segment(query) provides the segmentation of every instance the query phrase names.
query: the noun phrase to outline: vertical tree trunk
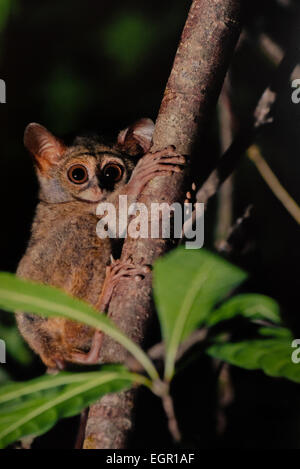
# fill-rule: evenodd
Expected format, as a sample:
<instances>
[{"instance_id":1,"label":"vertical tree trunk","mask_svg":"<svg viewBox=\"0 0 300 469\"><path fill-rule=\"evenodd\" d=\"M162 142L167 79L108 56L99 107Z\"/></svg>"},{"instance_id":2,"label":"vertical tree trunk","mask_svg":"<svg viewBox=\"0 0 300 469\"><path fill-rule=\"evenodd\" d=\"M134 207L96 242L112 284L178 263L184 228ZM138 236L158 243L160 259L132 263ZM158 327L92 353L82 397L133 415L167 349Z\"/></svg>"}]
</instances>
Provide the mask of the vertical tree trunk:
<instances>
[{"instance_id":1,"label":"vertical tree trunk","mask_svg":"<svg viewBox=\"0 0 300 469\"><path fill-rule=\"evenodd\" d=\"M153 141L153 150L161 149L169 145L175 145L178 151L183 154L190 155L196 136L202 133L214 108L232 55L240 32L241 19L240 14L240 0L194 0L192 4L176 55L171 74L169 78L156 123ZM133 421L135 390L112 395L105 396L90 409L86 432L85 449L124 448L129 434L132 429ZM109 308L109 316L127 335L137 343L142 344L151 318L153 307L151 297L151 275L136 285L134 281L123 280L117 287ZM170 204L177 201L182 202L185 194L185 174L173 174L154 178L148 185L139 200L148 206L152 202L166 202ZM131 256L135 263L141 262L151 264L174 244L174 240L160 239L141 239L135 240L128 238L123 245L122 257ZM101 353L101 362L123 362L127 355L126 351L109 337L105 337ZM201 158L207 158L207 154L202 154Z\"/></svg>"}]
</instances>

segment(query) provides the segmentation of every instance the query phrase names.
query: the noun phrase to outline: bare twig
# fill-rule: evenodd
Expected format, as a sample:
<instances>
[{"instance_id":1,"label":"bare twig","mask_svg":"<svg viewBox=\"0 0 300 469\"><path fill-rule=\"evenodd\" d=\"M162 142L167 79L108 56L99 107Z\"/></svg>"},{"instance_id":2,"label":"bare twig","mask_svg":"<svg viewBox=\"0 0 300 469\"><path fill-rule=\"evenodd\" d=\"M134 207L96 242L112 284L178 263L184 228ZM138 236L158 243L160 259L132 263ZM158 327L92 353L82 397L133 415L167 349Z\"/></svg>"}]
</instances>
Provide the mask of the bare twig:
<instances>
[{"instance_id":1,"label":"bare twig","mask_svg":"<svg viewBox=\"0 0 300 469\"><path fill-rule=\"evenodd\" d=\"M258 41L261 48L264 53L274 64L278 65L283 58L284 54L283 50L282 49L271 37L264 33L263 33L259 35Z\"/></svg>"},{"instance_id":2,"label":"bare twig","mask_svg":"<svg viewBox=\"0 0 300 469\"><path fill-rule=\"evenodd\" d=\"M226 408L233 402L234 398L234 390L231 378L230 371L230 367L228 363L217 361L216 359L215 364L218 368L218 374L217 378L218 382L217 390L218 394L218 403L216 411L217 423L217 431L218 435L222 435L225 431L227 424L226 412Z\"/></svg>"},{"instance_id":3,"label":"bare twig","mask_svg":"<svg viewBox=\"0 0 300 469\"><path fill-rule=\"evenodd\" d=\"M242 236L244 229L245 223L249 220L253 206L249 205L244 212L242 216L238 218L231 228L227 234L227 238L219 242L217 247L218 251L224 253L229 254L236 253L241 251L241 244L243 243Z\"/></svg>"},{"instance_id":4,"label":"bare twig","mask_svg":"<svg viewBox=\"0 0 300 469\"><path fill-rule=\"evenodd\" d=\"M207 338L208 330L204 328L194 331L179 347L176 356L176 362L178 362L191 348L197 344L202 342ZM154 361L161 361L165 359L165 346L164 342L160 342L152 347L147 351L148 356ZM131 371L138 372L144 371L141 365L137 360L130 356L127 359L125 363Z\"/></svg>"},{"instance_id":5,"label":"bare twig","mask_svg":"<svg viewBox=\"0 0 300 469\"><path fill-rule=\"evenodd\" d=\"M248 150L248 156L255 165L261 175L274 194L299 225L300 223L300 208L299 206L282 185L262 156L259 147L256 145L252 145Z\"/></svg>"},{"instance_id":6,"label":"bare twig","mask_svg":"<svg viewBox=\"0 0 300 469\"><path fill-rule=\"evenodd\" d=\"M240 0L194 0L191 7L157 119L153 143L153 150L164 148L169 144L175 145L178 151L189 155L197 134L201 134L216 103L240 30ZM142 345L152 313L151 286L151 279L149 275L139 283L139 288L129 281L122 281L117 287L109 309L109 315L119 327L137 343ZM106 396L92 407L86 430L86 441L85 448L124 448L133 422L134 391L126 395L131 407L128 411L128 402L124 401L122 393L116 395L115 411L116 419L112 422L108 412L104 416L103 409L110 407ZM171 176L156 177L149 183L139 201L149 206L149 201L171 203L184 200L185 185L183 176L176 174ZM149 265L173 245L167 239L127 239L124 244L122 257L130 255L136 264L142 261ZM103 341L101 360L105 362L125 362L127 354L121 347L106 336ZM124 425L124 413L127 417Z\"/></svg>"},{"instance_id":7,"label":"bare twig","mask_svg":"<svg viewBox=\"0 0 300 469\"><path fill-rule=\"evenodd\" d=\"M284 51L271 37L264 33L259 36L259 45L261 46L262 50L267 57L276 65L280 63L284 56ZM300 74L300 66L298 63L291 74L291 81L297 78L299 78Z\"/></svg>"},{"instance_id":8,"label":"bare twig","mask_svg":"<svg viewBox=\"0 0 300 469\"><path fill-rule=\"evenodd\" d=\"M233 212L232 190L233 192L233 175L229 176L220 189L218 196L218 202L217 223L215 241L216 246L223 241L227 234L232 223ZM225 79L218 105L220 143L221 155L225 152L230 145L232 141L233 115L231 106L230 95L230 77L228 73Z\"/></svg>"},{"instance_id":9,"label":"bare twig","mask_svg":"<svg viewBox=\"0 0 300 469\"><path fill-rule=\"evenodd\" d=\"M176 357L176 361L179 361L185 354L190 349L197 344L203 342L206 338L208 333L208 329L204 328L202 328L192 333L180 346L177 353Z\"/></svg>"},{"instance_id":10,"label":"bare twig","mask_svg":"<svg viewBox=\"0 0 300 469\"><path fill-rule=\"evenodd\" d=\"M172 397L171 396L169 392L162 397L162 401L163 405L168 421L168 427L171 434L175 442L179 442L181 439L181 435L174 410L174 406Z\"/></svg>"}]
</instances>

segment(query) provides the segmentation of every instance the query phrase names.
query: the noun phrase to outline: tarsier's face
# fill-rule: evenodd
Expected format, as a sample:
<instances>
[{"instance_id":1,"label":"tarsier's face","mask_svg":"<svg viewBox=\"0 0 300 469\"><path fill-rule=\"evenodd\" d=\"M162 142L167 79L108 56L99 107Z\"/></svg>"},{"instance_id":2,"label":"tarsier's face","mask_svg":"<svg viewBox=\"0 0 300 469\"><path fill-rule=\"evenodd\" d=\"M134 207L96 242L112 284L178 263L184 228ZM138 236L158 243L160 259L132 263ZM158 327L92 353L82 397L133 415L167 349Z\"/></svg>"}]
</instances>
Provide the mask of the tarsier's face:
<instances>
[{"instance_id":1,"label":"tarsier's face","mask_svg":"<svg viewBox=\"0 0 300 469\"><path fill-rule=\"evenodd\" d=\"M24 140L26 146L34 157L41 189L40 194L41 199L49 203L62 203L77 200L87 203L95 204L105 199L112 193L127 183L139 157L146 151L151 143L153 128L153 122L148 119L143 119L132 127L124 130L119 135L118 141L115 145L109 146L104 145L95 138L81 137L77 138L72 146L67 147L46 129L38 124L31 124L26 128Z\"/></svg>"},{"instance_id":2,"label":"tarsier's face","mask_svg":"<svg viewBox=\"0 0 300 469\"><path fill-rule=\"evenodd\" d=\"M84 140L80 138L81 142L69 148L65 153L58 164L50 169L48 173L48 181L41 181L44 186L48 184L48 192L51 192L52 198L54 193L58 191L61 201L67 201L71 198L90 203L98 203L127 182L134 166L134 162L116 150L97 143L89 139L88 146L85 145Z\"/></svg>"}]
</instances>

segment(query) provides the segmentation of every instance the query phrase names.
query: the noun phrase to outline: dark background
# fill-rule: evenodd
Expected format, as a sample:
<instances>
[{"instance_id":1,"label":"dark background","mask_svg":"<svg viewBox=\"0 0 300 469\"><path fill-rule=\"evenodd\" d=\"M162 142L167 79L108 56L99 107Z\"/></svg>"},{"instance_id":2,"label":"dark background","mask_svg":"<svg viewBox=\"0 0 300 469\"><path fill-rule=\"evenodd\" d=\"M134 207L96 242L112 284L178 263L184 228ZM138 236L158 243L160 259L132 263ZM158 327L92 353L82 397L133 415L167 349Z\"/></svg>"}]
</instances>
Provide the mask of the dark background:
<instances>
[{"instance_id":1,"label":"dark background","mask_svg":"<svg viewBox=\"0 0 300 469\"><path fill-rule=\"evenodd\" d=\"M0 270L14 272L26 246L36 203L37 186L30 158L23 147L22 139L25 126L32 121L41 123L68 142L76 135L86 130L92 130L102 134L115 135L118 130L140 117L147 116L155 119L190 3L184 0L143 2L131 0L110 2L65 0L57 1L15 0L0 0L0 78L7 82L7 104L0 105L1 205ZM179 377L174 384L176 409L185 437L185 445L194 448L300 448L299 409L299 387L287 381L269 378L260 373L232 369L235 397L226 411L227 427L221 436L216 434L215 381L209 360L204 359ZM247 234L248 251L236 261L250 272L250 280L246 287L250 291L267 294L279 301L284 319L293 327L296 335L299 328L299 227L264 183L253 164L244 156L236 172L233 196L234 218L239 217L250 203L254 206ZM260 35L265 32L283 49L294 46L299 37L293 35L297 24L298 6L296 1L252 0L244 2L246 32L235 56L231 71L231 94L236 132L249 114L272 75L275 65L259 46ZM266 160L295 200L300 201L299 174L300 106L291 103L291 89L288 84L283 90L276 108L276 123L258 138ZM1 312L0 336L8 343L8 364L0 369L0 379L26 379L42 373L43 368L38 359L25 349L9 317ZM144 391L131 446L149 448L163 448L171 445L159 402ZM217 116L214 116L202 142L197 149L197 184L202 182L220 155ZM75 420L71 419L61 423L47 435L37 439L36 447L64 447L73 443ZM206 218L205 247L213 248L217 221L217 200L212 200Z\"/></svg>"}]
</instances>

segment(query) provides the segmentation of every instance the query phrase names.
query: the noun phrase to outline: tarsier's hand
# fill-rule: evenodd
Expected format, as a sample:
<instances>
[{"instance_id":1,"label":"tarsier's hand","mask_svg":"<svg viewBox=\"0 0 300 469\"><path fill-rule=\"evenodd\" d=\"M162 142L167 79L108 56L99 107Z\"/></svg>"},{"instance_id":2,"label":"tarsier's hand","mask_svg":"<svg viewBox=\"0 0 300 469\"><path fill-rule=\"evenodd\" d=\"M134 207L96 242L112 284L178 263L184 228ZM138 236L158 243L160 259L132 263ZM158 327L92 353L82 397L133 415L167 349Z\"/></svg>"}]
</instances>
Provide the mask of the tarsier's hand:
<instances>
[{"instance_id":1,"label":"tarsier's hand","mask_svg":"<svg viewBox=\"0 0 300 469\"><path fill-rule=\"evenodd\" d=\"M127 194L136 196L140 194L145 186L150 180L167 172L175 173L177 172L181 172L186 163L186 158L176 152L174 146L169 146L163 150L152 153L147 153L141 158L137 164L127 185Z\"/></svg>"}]
</instances>

